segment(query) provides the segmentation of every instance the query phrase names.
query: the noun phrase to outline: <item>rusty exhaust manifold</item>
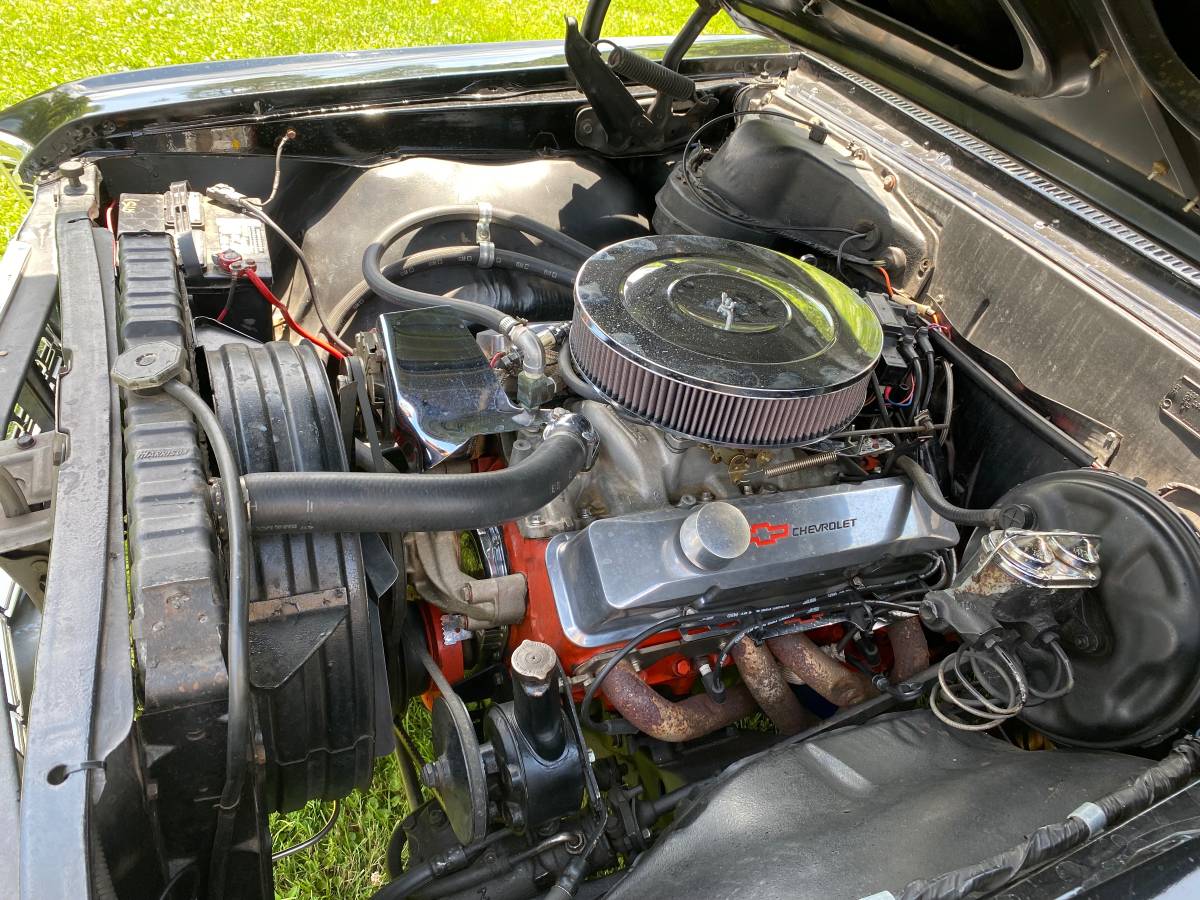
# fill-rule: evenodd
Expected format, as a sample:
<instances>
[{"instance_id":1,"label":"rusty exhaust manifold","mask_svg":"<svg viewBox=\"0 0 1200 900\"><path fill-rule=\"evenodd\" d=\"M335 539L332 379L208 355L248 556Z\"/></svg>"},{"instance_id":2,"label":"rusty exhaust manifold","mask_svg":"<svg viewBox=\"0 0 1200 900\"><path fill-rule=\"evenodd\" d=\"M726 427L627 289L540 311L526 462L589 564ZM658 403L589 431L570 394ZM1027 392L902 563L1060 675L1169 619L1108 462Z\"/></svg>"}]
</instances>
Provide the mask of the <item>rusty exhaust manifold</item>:
<instances>
[{"instance_id":1,"label":"rusty exhaust manifold","mask_svg":"<svg viewBox=\"0 0 1200 900\"><path fill-rule=\"evenodd\" d=\"M891 680L895 683L904 682L931 666L929 646L920 620L915 616L890 623L887 630L893 653L894 660L891 672Z\"/></svg>"},{"instance_id":2,"label":"rusty exhaust manifold","mask_svg":"<svg viewBox=\"0 0 1200 900\"><path fill-rule=\"evenodd\" d=\"M774 657L765 645L759 645L746 636L732 647L731 654L747 688L764 713L772 720L780 733L784 735L796 734L817 722L818 718L804 708L783 676Z\"/></svg>"},{"instance_id":3,"label":"rusty exhaust manifold","mask_svg":"<svg viewBox=\"0 0 1200 900\"><path fill-rule=\"evenodd\" d=\"M800 681L829 702L839 707L853 705L876 695L876 691L866 676L849 668L826 654L809 638L800 631L792 634L769 639L766 644L776 659Z\"/></svg>"},{"instance_id":4,"label":"rusty exhaust manifold","mask_svg":"<svg viewBox=\"0 0 1200 900\"><path fill-rule=\"evenodd\" d=\"M782 675L781 666L827 701L841 708L865 701L879 693L867 677L826 654L807 635L799 632L770 639L762 646L745 636L730 651L744 683L727 689L724 702L719 703L706 694L697 694L678 701L669 700L643 681L629 660L619 662L606 678L603 688L607 698L623 717L642 732L658 740L678 742L696 739L726 726L762 708L783 735L796 734L818 721L803 707ZM894 623L889 630L896 661L893 668L893 679L899 681L928 667L929 651L919 621L914 618Z\"/></svg>"},{"instance_id":5,"label":"rusty exhaust manifold","mask_svg":"<svg viewBox=\"0 0 1200 900\"><path fill-rule=\"evenodd\" d=\"M736 685L726 690L724 703L717 703L706 694L698 694L679 701L672 701L660 695L640 677L629 660L621 660L608 675L604 683L604 693L615 709L630 723L649 736L667 742L681 742L695 739L719 729L755 712L759 708L746 685Z\"/></svg>"},{"instance_id":6,"label":"rusty exhaust manifold","mask_svg":"<svg viewBox=\"0 0 1200 900\"><path fill-rule=\"evenodd\" d=\"M769 716L783 735L795 734L814 723L815 718L804 709L784 679L775 660L764 646L756 645L750 638L743 638L731 651L744 683L726 689L724 702L718 703L706 694L695 695L676 702L662 696L640 678L630 662L622 661L606 676L604 694L622 716L641 731L659 740L674 742L692 740L724 727L761 709Z\"/></svg>"}]
</instances>

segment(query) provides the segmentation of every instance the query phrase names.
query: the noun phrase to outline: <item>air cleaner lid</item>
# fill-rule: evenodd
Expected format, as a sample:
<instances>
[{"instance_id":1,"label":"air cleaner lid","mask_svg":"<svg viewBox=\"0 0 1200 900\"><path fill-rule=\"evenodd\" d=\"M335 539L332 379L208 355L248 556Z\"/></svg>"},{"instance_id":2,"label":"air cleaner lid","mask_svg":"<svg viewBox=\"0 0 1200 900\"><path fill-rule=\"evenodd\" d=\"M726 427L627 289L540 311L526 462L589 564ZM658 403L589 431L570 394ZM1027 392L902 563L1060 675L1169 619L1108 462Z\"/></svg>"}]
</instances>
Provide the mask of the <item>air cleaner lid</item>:
<instances>
[{"instance_id":1,"label":"air cleaner lid","mask_svg":"<svg viewBox=\"0 0 1200 900\"><path fill-rule=\"evenodd\" d=\"M867 376L882 351L883 332L874 311L845 285L814 267L771 250L724 239L687 235L627 239L595 254L582 266L576 283L577 321L613 350L644 367L714 390L753 396L804 396L831 392Z\"/></svg>"}]
</instances>

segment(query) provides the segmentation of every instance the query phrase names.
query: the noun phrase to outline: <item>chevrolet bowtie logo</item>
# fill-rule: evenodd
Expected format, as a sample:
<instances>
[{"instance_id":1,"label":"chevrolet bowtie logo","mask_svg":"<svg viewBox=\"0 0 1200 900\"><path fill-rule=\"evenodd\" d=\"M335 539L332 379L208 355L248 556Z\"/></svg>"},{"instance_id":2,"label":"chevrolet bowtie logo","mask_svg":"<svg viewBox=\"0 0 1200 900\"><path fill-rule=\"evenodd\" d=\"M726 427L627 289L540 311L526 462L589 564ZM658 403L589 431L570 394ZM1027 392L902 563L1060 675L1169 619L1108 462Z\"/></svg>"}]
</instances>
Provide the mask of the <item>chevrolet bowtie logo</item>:
<instances>
[{"instance_id":1,"label":"chevrolet bowtie logo","mask_svg":"<svg viewBox=\"0 0 1200 900\"><path fill-rule=\"evenodd\" d=\"M790 525L761 522L750 525L751 535L750 541L757 546L769 546L788 536L790 532Z\"/></svg>"},{"instance_id":2,"label":"chevrolet bowtie logo","mask_svg":"<svg viewBox=\"0 0 1200 900\"><path fill-rule=\"evenodd\" d=\"M803 524L797 526L787 523L778 523L762 522L751 525L751 543L757 546L771 546L788 537L795 537L835 532L854 527L857 521L856 516L844 519Z\"/></svg>"}]
</instances>

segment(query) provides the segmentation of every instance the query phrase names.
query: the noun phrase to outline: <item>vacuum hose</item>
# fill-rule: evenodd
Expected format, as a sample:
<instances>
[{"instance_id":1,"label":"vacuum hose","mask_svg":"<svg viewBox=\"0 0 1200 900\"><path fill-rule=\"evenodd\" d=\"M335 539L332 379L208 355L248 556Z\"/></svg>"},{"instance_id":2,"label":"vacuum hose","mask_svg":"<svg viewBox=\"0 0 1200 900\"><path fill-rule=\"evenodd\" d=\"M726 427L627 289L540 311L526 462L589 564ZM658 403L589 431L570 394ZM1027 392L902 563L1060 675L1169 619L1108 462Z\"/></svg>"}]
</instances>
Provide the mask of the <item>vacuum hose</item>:
<instances>
[{"instance_id":1,"label":"vacuum hose","mask_svg":"<svg viewBox=\"0 0 1200 900\"><path fill-rule=\"evenodd\" d=\"M402 236L419 228L443 222L476 218L511 227L540 238L544 242L582 260L591 256L591 248L528 217L505 210L494 209L484 203L429 208L406 216L386 228L368 247L363 256L362 265L364 279L375 293L399 305L418 308L434 305L452 308L469 321L503 332L507 315L503 312L471 301L441 296L407 288L392 281L384 275L382 268L383 254Z\"/></svg>"},{"instance_id":2,"label":"vacuum hose","mask_svg":"<svg viewBox=\"0 0 1200 900\"><path fill-rule=\"evenodd\" d=\"M1025 511L1020 507L1004 508L971 509L955 506L945 499L935 479L910 457L899 457L894 465L911 480L915 489L938 516L959 525L993 528L1014 527L1027 527Z\"/></svg>"},{"instance_id":3,"label":"vacuum hose","mask_svg":"<svg viewBox=\"0 0 1200 900\"><path fill-rule=\"evenodd\" d=\"M481 528L529 514L558 496L578 473L591 465L595 455L598 440L589 423L580 414L561 414L544 430L542 443L525 459L507 469L468 474L415 474L314 472L246 474L242 480L254 532L378 532L449 531Z\"/></svg>"},{"instance_id":4,"label":"vacuum hose","mask_svg":"<svg viewBox=\"0 0 1200 900\"><path fill-rule=\"evenodd\" d=\"M367 248L362 259L363 278L375 294L403 307L416 308L439 306L455 311L467 321L492 329L506 336L523 355L523 376L540 388L546 382L544 348L536 334L522 321L497 309L467 300L437 295L405 287L386 278L382 266L383 255L401 237L419 228L443 222L476 219L481 248L486 245L493 252L490 228L495 223L522 231L582 261L592 255L592 248L529 217L508 210L496 209L487 203L436 207L412 213L389 225ZM522 382L518 380L518 399L525 405L539 405L523 395Z\"/></svg>"}]
</instances>

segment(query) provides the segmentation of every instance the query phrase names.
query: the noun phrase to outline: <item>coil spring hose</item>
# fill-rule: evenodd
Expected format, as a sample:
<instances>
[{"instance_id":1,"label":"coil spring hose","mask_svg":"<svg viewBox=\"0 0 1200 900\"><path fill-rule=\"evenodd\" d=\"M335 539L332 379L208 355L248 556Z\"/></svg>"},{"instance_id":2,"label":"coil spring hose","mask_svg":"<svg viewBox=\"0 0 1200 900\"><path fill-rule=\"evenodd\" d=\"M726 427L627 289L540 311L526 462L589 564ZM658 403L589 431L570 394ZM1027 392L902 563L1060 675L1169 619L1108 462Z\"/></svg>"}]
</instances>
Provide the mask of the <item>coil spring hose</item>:
<instances>
[{"instance_id":1,"label":"coil spring hose","mask_svg":"<svg viewBox=\"0 0 1200 900\"><path fill-rule=\"evenodd\" d=\"M963 646L939 663L936 681L930 695L930 709L938 719L950 727L964 731L986 731L1018 715L1028 705L1064 696L1074 687L1074 673L1070 661L1055 638L1046 642L1054 667L1049 687L1043 690L1032 686L1022 665L1009 650L997 643L983 647Z\"/></svg>"},{"instance_id":2,"label":"coil spring hose","mask_svg":"<svg viewBox=\"0 0 1200 900\"><path fill-rule=\"evenodd\" d=\"M633 51L607 41L600 41L611 46L607 64L616 72L634 82L648 86L669 97L679 100L690 100L696 95L696 84L688 77L683 75Z\"/></svg>"}]
</instances>

